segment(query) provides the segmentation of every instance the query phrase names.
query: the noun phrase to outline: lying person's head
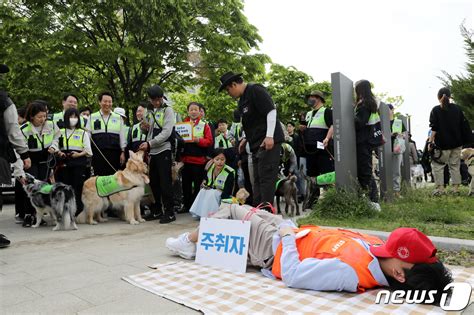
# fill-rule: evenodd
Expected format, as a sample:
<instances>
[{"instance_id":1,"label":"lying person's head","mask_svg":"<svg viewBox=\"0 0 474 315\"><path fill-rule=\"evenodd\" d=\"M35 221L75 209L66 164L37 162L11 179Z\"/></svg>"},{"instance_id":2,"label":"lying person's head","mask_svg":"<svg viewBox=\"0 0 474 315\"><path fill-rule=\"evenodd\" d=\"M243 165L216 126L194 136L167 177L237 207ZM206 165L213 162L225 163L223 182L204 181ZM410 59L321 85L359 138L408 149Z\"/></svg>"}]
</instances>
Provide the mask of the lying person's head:
<instances>
[{"instance_id":1,"label":"lying person's head","mask_svg":"<svg viewBox=\"0 0 474 315\"><path fill-rule=\"evenodd\" d=\"M436 248L428 237L414 228L399 228L392 232L384 245L377 247L373 246L369 249L378 259L382 270L388 281L390 288L394 290L412 291L417 290L426 290L424 297L424 301L429 301L430 297L427 292L433 289L437 291L434 297L434 304L439 304L444 287L452 281L451 272L436 258Z\"/></svg>"}]
</instances>

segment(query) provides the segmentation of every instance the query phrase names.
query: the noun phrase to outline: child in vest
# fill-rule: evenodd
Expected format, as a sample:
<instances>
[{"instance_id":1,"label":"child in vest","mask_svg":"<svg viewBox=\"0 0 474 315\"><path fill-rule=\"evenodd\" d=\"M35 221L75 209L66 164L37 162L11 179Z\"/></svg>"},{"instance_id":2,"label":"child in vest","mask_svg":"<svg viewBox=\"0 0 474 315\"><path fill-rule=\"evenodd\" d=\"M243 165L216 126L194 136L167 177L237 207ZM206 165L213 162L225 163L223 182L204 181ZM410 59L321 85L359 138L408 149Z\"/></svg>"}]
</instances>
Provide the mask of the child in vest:
<instances>
[{"instance_id":1,"label":"child in vest","mask_svg":"<svg viewBox=\"0 0 474 315\"><path fill-rule=\"evenodd\" d=\"M56 180L72 186L75 193L77 210L76 215L83 210L83 205L81 200L83 184L86 179L88 162L87 158L92 156L91 144L89 134L83 128L81 124L79 111L73 107L65 111L64 116L64 128L60 129L60 135L59 139L53 142L52 147L58 151L57 155L63 162L61 167L59 167L56 173Z\"/></svg>"},{"instance_id":2,"label":"child in vest","mask_svg":"<svg viewBox=\"0 0 474 315\"><path fill-rule=\"evenodd\" d=\"M398 228L392 232L385 243L376 237L341 229L328 229L315 226L307 226L297 229L291 221L284 221L281 217L262 210L251 211L251 206L224 205L211 217L219 219L248 220L251 224L249 239L248 264L261 267L264 275L274 279L281 279L288 287L321 291L334 291L363 292L368 289L384 286L389 286L397 290L437 290L434 303L439 303L444 287L452 281L450 273L436 257L436 249L428 237L414 228ZM176 238L168 238L165 243L168 249L186 259L194 259L200 229L183 234Z\"/></svg>"},{"instance_id":3,"label":"child in vest","mask_svg":"<svg viewBox=\"0 0 474 315\"><path fill-rule=\"evenodd\" d=\"M224 149L227 157L227 164L234 169L237 169L237 152L235 148L235 139L232 133L228 131L228 125L226 119L219 119L217 126L214 148L220 148Z\"/></svg>"},{"instance_id":4,"label":"child in vest","mask_svg":"<svg viewBox=\"0 0 474 315\"><path fill-rule=\"evenodd\" d=\"M226 164L226 156L223 149L215 149L211 156L213 158L200 189L211 189L219 193L216 198L219 205L222 200L232 198L234 183L235 173L234 169L227 165ZM193 216L202 217L208 217L209 213L215 212L217 207L213 209L208 206L198 204L194 204L191 212Z\"/></svg>"},{"instance_id":5,"label":"child in vest","mask_svg":"<svg viewBox=\"0 0 474 315\"><path fill-rule=\"evenodd\" d=\"M213 137L209 125L201 120L199 103L192 102L187 106L188 116L184 120L184 122L188 122L192 124L193 128L193 142L190 142L182 144L180 158L184 165L182 171L182 180L183 198L184 205L181 212L188 212L198 193L205 175L205 166L208 160L207 157L208 148L212 147L213 143Z\"/></svg>"}]
</instances>

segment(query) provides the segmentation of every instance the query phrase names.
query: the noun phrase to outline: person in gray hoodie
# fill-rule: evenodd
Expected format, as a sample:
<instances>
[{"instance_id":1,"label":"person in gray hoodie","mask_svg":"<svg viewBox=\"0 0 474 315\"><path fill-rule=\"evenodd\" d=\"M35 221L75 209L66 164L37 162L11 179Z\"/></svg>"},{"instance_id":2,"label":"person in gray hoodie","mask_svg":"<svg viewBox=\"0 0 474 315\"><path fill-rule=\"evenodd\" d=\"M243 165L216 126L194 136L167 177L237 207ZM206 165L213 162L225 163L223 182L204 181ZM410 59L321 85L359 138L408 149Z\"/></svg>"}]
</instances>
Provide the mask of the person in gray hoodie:
<instances>
[{"instance_id":1,"label":"person in gray hoodie","mask_svg":"<svg viewBox=\"0 0 474 315\"><path fill-rule=\"evenodd\" d=\"M173 207L172 172L172 145L175 140L174 134L175 118L175 114L172 108L165 103L166 98L162 88L156 84L147 89L149 100L154 109L148 111L142 123L142 129L147 132L146 141L140 145L139 149L148 152L150 156L149 165L150 186L152 190L155 201L150 213L145 219L150 220L160 219L161 224L169 223L176 220Z\"/></svg>"}]
</instances>

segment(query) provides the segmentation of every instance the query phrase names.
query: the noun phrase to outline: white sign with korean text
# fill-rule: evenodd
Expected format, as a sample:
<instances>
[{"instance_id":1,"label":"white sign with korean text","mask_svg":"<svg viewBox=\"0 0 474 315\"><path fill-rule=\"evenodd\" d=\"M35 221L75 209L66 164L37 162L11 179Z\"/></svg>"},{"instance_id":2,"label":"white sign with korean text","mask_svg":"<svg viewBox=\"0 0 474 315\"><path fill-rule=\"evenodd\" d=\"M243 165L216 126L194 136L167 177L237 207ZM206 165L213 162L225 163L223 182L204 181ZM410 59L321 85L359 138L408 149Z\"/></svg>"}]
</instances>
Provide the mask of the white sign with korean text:
<instances>
[{"instance_id":1,"label":"white sign with korean text","mask_svg":"<svg viewBox=\"0 0 474 315\"><path fill-rule=\"evenodd\" d=\"M176 133L178 133L185 142L192 142L193 140L193 127L191 123L187 122L179 122L181 123L176 123L175 128Z\"/></svg>"},{"instance_id":2,"label":"white sign with korean text","mask_svg":"<svg viewBox=\"0 0 474 315\"><path fill-rule=\"evenodd\" d=\"M248 247L250 230L250 221L205 218L201 218L200 222L196 256L196 262L200 264L224 269L241 273L246 273Z\"/></svg>"}]
</instances>

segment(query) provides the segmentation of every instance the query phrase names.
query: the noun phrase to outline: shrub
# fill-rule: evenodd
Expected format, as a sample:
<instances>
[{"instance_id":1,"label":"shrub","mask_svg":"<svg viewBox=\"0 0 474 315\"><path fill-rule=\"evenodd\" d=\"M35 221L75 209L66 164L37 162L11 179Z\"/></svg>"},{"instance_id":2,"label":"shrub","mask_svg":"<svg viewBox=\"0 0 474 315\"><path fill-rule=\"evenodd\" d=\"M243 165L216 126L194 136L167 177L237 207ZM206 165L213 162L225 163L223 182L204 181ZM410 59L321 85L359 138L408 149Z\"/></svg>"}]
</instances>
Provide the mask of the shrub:
<instances>
[{"instance_id":1,"label":"shrub","mask_svg":"<svg viewBox=\"0 0 474 315\"><path fill-rule=\"evenodd\" d=\"M361 196L355 192L351 192L343 190L330 189L325 193L323 198L318 201L313 208L313 213L320 217L329 218L341 218L339 219L352 218L371 217L376 214L376 210L373 209L368 198L364 196Z\"/></svg>"}]
</instances>

